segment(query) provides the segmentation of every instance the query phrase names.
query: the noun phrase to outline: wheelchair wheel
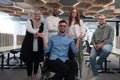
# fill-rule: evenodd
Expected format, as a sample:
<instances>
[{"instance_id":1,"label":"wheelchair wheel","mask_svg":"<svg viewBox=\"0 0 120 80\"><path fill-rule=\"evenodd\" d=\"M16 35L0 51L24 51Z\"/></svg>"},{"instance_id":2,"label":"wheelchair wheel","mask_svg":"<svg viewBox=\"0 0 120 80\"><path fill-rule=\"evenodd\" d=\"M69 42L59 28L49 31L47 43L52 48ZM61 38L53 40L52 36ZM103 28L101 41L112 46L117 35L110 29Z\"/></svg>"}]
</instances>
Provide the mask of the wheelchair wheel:
<instances>
[{"instance_id":1,"label":"wheelchair wheel","mask_svg":"<svg viewBox=\"0 0 120 80\"><path fill-rule=\"evenodd\" d=\"M48 57L46 57L43 63L43 65L40 65L41 71L40 80L48 80L49 76L50 76L50 72L47 65L48 61Z\"/></svg>"},{"instance_id":2,"label":"wheelchair wheel","mask_svg":"<svg viewBox=\"0 0 120 80\"><path fill-rule=\"evenodd\" d=\"M40 75L40 80L48 80L49 76L50 76L50 72L46 72L46 73Z\"/></svg>"},{"instance_id":3,"label":"wheelchair wheel","mask_svg":"<svg viewBox=\"0 0 120 80\"><path fill-rule=\"evenodd\" d=\"M41 75L40 78L40 80L47 80L47 77L45 75Z\"/></svg>"}]
</instances>

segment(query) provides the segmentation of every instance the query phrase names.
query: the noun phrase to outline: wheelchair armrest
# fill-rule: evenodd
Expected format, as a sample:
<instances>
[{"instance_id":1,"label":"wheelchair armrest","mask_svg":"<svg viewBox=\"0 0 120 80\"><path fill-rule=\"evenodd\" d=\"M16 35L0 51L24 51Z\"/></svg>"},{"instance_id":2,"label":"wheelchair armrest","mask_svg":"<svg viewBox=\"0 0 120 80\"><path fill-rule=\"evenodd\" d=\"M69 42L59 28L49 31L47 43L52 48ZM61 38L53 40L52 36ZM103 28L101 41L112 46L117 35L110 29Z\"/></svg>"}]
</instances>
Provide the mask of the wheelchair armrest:
<instances>
[{"instance_id":1,"label":"wheelchair armrest","mask_svg":"<svg viewBox=\"0 0 120 80\"><path fill-rule=\"evenodd\" d=\"M50 52L46 53L44 53L45 58L46 57L49 57L50 56Z\"/></svg>"}]
</instances>

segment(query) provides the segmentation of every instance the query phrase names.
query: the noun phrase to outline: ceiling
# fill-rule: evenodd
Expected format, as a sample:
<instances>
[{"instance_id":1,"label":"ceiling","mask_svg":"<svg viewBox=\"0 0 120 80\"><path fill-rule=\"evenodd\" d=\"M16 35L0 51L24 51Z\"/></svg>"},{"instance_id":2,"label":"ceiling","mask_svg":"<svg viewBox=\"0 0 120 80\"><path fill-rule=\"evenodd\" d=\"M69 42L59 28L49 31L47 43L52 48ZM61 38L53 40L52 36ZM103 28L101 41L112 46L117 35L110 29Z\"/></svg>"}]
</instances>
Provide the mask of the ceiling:
<instances>
[{"instance_id":1,"label":"ceiling","mask_svg":"<svg viewBox=\"0 0 120 80\"><path fill-rule=\"evenodd\" d=\"M81 14L80 18L93 17L97 17L99 13L100 14L104 14L108 17L106 18L113 18L117 16L120 16L120 4L119 6L120 0L0 0L0 12L4 12L9 14L10 16L14 16L27 19L31 14L32 13L34 8L40 9L42 13L44 16L48 16L49 14L49 10L53 7L55 6L59 8L59 16L65 18L66 16L67 18L72 7L77 7L79 10Z\"/></svg>"}]
</instances>

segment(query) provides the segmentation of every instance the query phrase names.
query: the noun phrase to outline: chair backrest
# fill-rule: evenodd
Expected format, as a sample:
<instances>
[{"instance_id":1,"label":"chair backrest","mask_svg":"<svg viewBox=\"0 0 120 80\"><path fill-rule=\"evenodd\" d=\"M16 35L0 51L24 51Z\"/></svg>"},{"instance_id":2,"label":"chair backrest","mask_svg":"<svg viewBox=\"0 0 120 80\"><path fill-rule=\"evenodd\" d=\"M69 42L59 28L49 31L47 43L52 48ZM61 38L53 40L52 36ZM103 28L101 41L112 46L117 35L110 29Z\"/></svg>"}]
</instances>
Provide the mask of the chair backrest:
<instances>
[{"instance_id":1,"label":"chair backrest","mask_svg":"<svg viewBox=\"0 0 120 80\"><path fill-rule=\"evenodd\" d=\"M70 60L73 60L75 57L75 55L69 47L68 56Z\"/></svg>"},{"instance_id":2,"label":"chair backrest","mask_svg":"<svg viewBox=\"0 0 120 80\"><path fill-rule=\"evenodd\" d=\"M90 55L91 49L89 42L87 40L85 41L86 43L87 50L86 50Z\"/></svg>"}]
</instances>

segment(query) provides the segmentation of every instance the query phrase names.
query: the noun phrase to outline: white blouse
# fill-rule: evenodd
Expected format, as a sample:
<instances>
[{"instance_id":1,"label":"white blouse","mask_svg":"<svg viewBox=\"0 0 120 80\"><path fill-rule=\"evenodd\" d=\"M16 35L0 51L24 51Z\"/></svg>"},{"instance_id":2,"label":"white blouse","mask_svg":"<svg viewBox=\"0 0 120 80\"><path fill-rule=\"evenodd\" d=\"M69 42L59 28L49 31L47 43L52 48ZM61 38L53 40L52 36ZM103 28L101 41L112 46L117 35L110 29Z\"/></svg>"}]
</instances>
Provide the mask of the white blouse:
<instances>
[{"instance_id":1,"label":"white blouse","mask_svg":"<svg viewBox=\"0 0 120 80\"><path fill-rule=\"evenodd\" d=\"M73 38L77 38L81 33L85 33L85 28L83 24L83 22L84 21L80 20L80 27L79 24L74 24L74 21L72 21L72 23L70 27L69 28L69 34L72 35Z\"/></svg>"},{"instance_id":2,"label":"white blouse","mask_svg":"<svg viewBox=\"0 0 120 80\"><path fill-rule=\"evenodd\" d=\"M33 28L30 20L29 19L26 23L26 30L31 33L34 34L36 34L39 30L39 28L34 28L36 27ZM38 51L38 39L36 38L34 38L33 43L33 51Z\"/></svg>"}]
</instances>

